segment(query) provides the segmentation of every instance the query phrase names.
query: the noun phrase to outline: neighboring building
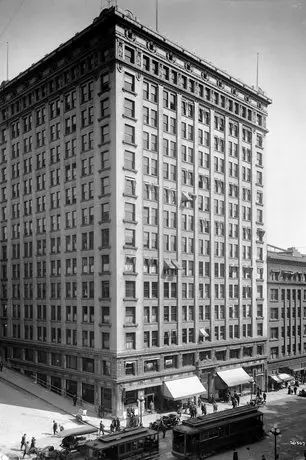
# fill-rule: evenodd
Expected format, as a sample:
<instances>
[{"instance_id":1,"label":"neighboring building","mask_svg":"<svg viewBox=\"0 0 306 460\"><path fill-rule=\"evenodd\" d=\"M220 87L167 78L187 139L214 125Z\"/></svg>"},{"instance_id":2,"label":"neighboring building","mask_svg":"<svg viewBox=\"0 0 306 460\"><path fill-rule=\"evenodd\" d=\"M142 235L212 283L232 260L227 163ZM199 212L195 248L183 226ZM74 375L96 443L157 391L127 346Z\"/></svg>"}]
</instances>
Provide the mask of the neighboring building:
<instances>
[{"instance_id":1,"label":"neighboring building","mask_svg":"<svg viewBox=\"0 0 306 460\"><path fill-rule=\"evenodd\" d=\"M292 374L303 374L306 367L306 255L302 254L294 248L282 249L268 245L267 263L268 277L268 329L269 345L268 368L270 375L276 374L280 372L288 372Z\"/></svg>"},{"instance_id":2,"label":"neighboring building","mask_svg":"<svg viewBox=\"0 0 306 460\"><path fill-rule=\"evenodd\" d=\"M198 376L211 394L224 387L216 377L217 372L233 369L230 382L240 384L255 376L257 385L264 386L267 357L266 262L264 208L264 153L267 107L271 102L260 89L250 87L190 53L116 9L103 10L93 24L9 82L3 83L0 90L1 272L0 341L4 356L11 366L38 377L59 392L66 391L121 415L125 404L133 404L144 397L146 407L153 398L158 406L172 389L166 384L171 380L193 377L194 393L200 392Z\"/></svg>"}]
</instances>

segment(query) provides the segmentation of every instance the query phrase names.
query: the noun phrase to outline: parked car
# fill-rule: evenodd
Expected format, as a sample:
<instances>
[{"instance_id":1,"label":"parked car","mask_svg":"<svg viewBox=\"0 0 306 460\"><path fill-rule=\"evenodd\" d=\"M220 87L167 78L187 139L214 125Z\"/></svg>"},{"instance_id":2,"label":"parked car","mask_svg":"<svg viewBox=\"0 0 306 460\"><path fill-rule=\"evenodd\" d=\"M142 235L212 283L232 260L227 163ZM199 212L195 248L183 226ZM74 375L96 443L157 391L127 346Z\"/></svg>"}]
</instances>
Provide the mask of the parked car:
<instances>
[{"instance_id":1,"label":"parked car","mask_svg":"<svg viewBox=\"0 0 306 460\"><path fill-rule=\"evenodd\" d=\"M154 430L159 431L162 429L162 425L164 425L168 431L168 429L170 429L179 424L180 420L180 418L178 414L171 413L171 414L163 416L155 421L150 423L149 427Z\"/></svg>"},{"instance_id":2,"label":"parked car","mask_svg":"<svg viewBox=\"0 0 306 460\"><path fill-rule=\"evenodd\" d=\"M306 391L303 389L299 391L298 396L305 397L306 397Z\"/></svg>"}]
</instances>

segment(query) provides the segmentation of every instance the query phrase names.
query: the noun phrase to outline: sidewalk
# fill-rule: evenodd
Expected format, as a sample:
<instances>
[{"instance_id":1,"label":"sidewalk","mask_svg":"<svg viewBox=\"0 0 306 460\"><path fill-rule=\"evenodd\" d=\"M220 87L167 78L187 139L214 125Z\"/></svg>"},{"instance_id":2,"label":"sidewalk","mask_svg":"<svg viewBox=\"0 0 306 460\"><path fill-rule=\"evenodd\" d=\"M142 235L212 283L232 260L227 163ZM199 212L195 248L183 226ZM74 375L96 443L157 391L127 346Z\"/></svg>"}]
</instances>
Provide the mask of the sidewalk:
<instances>
[{"instance_id":1,"label":"sidewalk","mask_svg":"<svg viewBox=\"0 0 306 460\"><path fill-rule=\"evenodd\" d=\"M73 416L78 412L79 406L74 406L72 400L52 392L35 383L32 379L16 371L7 368L3 368L3 372L0 375L0 382L1 380L22 391L30 394L48 403L58 410ZM294 398L297 396L287 394L287 388L276 391L267 393L267 407L270 401L271 402L290 397ZM87 409L88 420L88 424L98 427L102 418L97 417L94 407L89 404L83 404L82 408ZM144 426L149 426L150 423L165 414L154 413L150 414L145 413L142 418ZM226 410L232 407L231 403L217 402L218 406L218 411ZM240 398L240 405L246 405L250 399L250 395L247 395ZM111 422L111 418L103 418L103 423L105 426L107 432ZM207 413L212 413L213 409L212 404L207 403ZM305 387L306 390L306 384L298 386L298 391ZM182 414L182 418L189 418L189 414ZM124 421L122 421L120 425L124 426ZM198 410L198 415L200 414L200 410Z\"/></svg>"}]
</instances>

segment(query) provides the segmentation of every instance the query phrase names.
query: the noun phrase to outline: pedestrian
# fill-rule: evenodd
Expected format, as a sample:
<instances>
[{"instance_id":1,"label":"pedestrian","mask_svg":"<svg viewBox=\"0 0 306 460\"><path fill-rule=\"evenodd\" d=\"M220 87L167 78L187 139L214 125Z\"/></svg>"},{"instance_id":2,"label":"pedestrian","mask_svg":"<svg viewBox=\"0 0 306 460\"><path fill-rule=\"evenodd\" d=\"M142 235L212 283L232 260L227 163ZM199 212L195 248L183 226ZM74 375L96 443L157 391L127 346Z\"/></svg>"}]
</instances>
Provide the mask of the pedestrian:
<instances>
[{"instance_id":1,"label":"pedestrian","mask_svg":"<svg viewBox=\"0 0 306 460\"><path fill-rule=\"evenodd\" d=\"M1 359L0 364L0 372L4 371L3 370L3 363Z\"/></svg>"},{"instance_id":2,"label":"pedestrian","mask_svg":"<svg viewBox=\"0 0 306 460\"><path fill-rule=\"evenodd\" d=\"M103 434L102 435L106 434L104 432L105 427L102 420L100 422L99 435Z\"/></svg>"},{"instance_id":3,"label":"pedestrian","mask_svg":"<svg viewBox=\"0 0 306 460\"><path fill-rule=\"evenodd\" d=\"M207 410L206 405L204 402L202 402L201 407L202 415L206 415L207 414Z\"/></svg>"},{"instance_id":4,"label":"pedestrian","mask_svg":"<svg viewBox=\"0 0 306 460\"><path fill-rule=\"evenodd\" d=\"M216 402L214 400L213 407L213 412L217 412L218 410L218 406Z\"/></svg>"},{"instance_id":5,"label":"pedestrian","mask_svg":"<svg viewBox=\"0 0 306 460\"><path fill-rule=\"evenodd\" d=\"M64 431L64 426L60 424L59 423L59 427L60 431Z\"/></svg>"},{"instance_id":6,"label":"pedestrian","mask_svg":"<svg viewBox=\"0 0 306 460\"><path fill-rule=\"evenodd\" d=\"M236 401L237 405L238 407L240 402L240 397L236 391L234 393L234 397Z\"/></svg>"},{"instance_id":7,"label":"pedestrian","mask_svg":"<svg viewBox=\"0 0 306 460\"><path fill-rule=\"evenodd\" d=\"M110 425L110 430L112 434L115 430L115 420L113 419Z\"/></svg>"},{"instance_id":8,"label":"pedestrian","mask_svg":"<svg viewBox=\"0 0 306 460\"><path fill-rule=\"evenodd\" d=\"M161 423L160 428L163 433L163 438L165 438L167 429L163 421L161 421Z\"/></svg>"},{"instance_id":9,"label":"pedestrian","mask_svg":"<svg viewBox=\"0 0 306 460\"><path fill-rule=\"evenodd\" d=\"M295 384L294 389L294 393L296 396L297 392L297 387Z\"/></svg>"},{"instance_id":10,"label":"pedestrian","mask_svg":"<svg viewBox=\"0 0 306 460\"><path fill-rule=\"evenodd\" d=\"M116 431L120 431L120 419L117 417L115 420L115 429Z\"/></svg>"},{"instance_id":11,"label":"pedestrian","mask_svg":"<svg viewBox=\"0 0 306 460\"><path fill-rule=\"evenodd\" d=\"M36 446L36 441L35 437L32 437L31 442L30 449L32 449L33 447L33 450Z\"/></svg>"},{"instance_id":12,"label":"pedestrian","mask_svg":"<svg viewBox=\"0 0 306 460\"><path fill-rule=\"evenodd\" d=\"M73 405L76 406L77 400L77 396L75 393L73 396Z\"/></svg>"},{"instance_id":13,"label":"pedestrian","mask_svg":"<svg viewBox=\"0 0 306 460\"><path fill-rule=\"evenodd\" d=\"M266 402L267 395L265 391L263 394L263 400L265 404Z\"/></svg>"},{"instance_id":14,"label":"pedestrian","mask_svg":"<svg viewBox=\"0 0 306 460\"><path fill-rule=\"evenodd\" d=\"M25 447L26 441L26 434L24 434L21 439L21 444L20 449L21 451L24 445Z\"/></svg>"},{"instance_id":15,"label":"pedestrian","mask_svg":"<svg viewBox=\"0 0 306 460\"><path fill-rule=\"evenodd\" d=\"M25 456L25 455L29 455L30 453L30 446L28 441L27 441L24 447L23 459Z\"/></svg>"},{"instance_id":16,"label":"pedestrian","mask_svg":"<svg viewBox=\"0 0 306 460\"><path fill-rule=\"evenodd\" d=\"M155 409L154 403L152 399L149 404L149 409L151 413L153 413Z\"/></svg>"},{"instance_id":17,"label":"pedestrian","mask_svg":"<svg viewBox=\"0 0 306 460\"><path fill-rule=\"evenodd\" d=\"M58 426L57 422L53 420L53 434L55 435L58 431Z\"/></svg>"},{"instance_id":18,"label":"pedestrian","mask_svg":"<svg viewBox=\"0 0 306 460\"><path fill-rule=\"evenodd\" d=\"M292 386L288 385L288 395L292 394L291 393L291 387Z\"/></svg>"},{"instance_id":19,"label":"pedestrian","mask_svg":"<svg viewBox=\"0 0 306 460\"><path fill-rule=\"evenodd\" d=\"M236 399L233 395L231 398L232 406L234 409L236 406Z\"/></svg>"}]
</instances>

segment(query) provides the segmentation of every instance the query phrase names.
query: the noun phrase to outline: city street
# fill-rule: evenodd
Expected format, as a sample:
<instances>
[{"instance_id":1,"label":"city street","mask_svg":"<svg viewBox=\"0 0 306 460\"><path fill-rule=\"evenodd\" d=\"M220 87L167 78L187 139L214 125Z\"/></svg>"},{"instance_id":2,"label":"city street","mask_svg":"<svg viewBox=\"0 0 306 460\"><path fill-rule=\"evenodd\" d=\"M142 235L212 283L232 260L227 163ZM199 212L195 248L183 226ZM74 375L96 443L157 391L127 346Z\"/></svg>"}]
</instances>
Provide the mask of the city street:
<instances>
[{"instance_id":1,"label":"city street","mask_svg":"<svg viewBox=\"0 0 306 460\"><path fill-rule=\"evenodd\" d=\"M49 445L59 446L60 439L52 434L52 423L54 419L66 428L77 426L74 417L52 406L47 402L21 390L12 387L6 383L0 380L0 453L9 454L13 458L20 455L20 438L26 432L29 441L33 435L37 440L37 446L42 447ZM290 395L283 389L278 392L268 393L268 406L263 408L265 427L266 433L277 423L281 433L277 440L278 451L280 455L279 460L304 460L304 451L306 451L306 433L305 424L306 398ZM261 460L263 453L267 460L274 460L274 438L270 435L258 443L238 448L239 460ZM174 460L175 457L171 454L172 432L168 431L164 440L160 433L160 459ZM232 452L228 451L211 457L214 460L232 460ZM229 407L219 403L219 410ZM208 412L211 412L211 408L208 404ZM47 392L48 395L52 397L52 393ZM63 404L67 401L63 398Z\"/></svg>"},{"instance_id":2,"label":"city street","mask_svg":"<svg viewBox=\"0 0 306 460\"><path fill-rule=\"evenodd\" d=\"M21 390L20 391L0 381L0 453L20 455L20 441L23 434L27 433L27 438L30 442L32 435L37 439L37 446L55 445L59 445L59 438L53 435L52 430L53 420L67 428L77 426L70 415L64 413L45 402Z\"/></svg>"}]
</instances>

